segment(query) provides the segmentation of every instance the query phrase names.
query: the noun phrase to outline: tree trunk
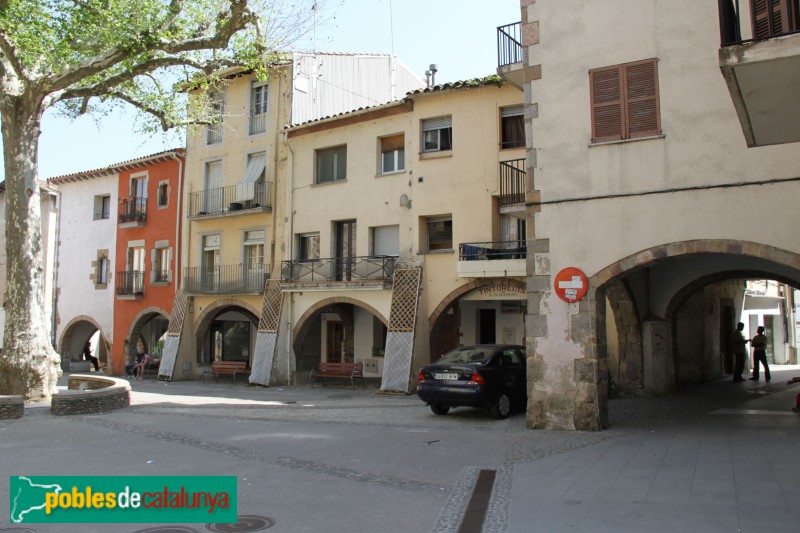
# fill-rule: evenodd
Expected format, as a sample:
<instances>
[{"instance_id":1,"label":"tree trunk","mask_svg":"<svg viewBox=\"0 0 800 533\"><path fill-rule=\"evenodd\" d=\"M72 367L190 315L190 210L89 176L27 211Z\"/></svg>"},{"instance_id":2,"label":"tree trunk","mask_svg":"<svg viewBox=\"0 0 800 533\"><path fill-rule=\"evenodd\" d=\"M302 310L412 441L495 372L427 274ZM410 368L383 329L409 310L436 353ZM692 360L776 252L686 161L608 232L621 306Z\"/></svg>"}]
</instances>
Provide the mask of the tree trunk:
<instances>
[{"instance_id":1,"label":"tree trunk","mask_svg":"<svg viewBox=\"0 0 800 533\"><path fill-rule=\"evenodd\" d=\"M40 123L43 111L42 100L27 93L20 97L5 96L0 103L5 163L5 174L7 286L3 304L6 311L2 352L0 356L0 394L23 395L26 401L49 401L61 374L60 358L51 345L44 307L45 276L43 243L41 231L41 210L37 163Z\"/></svg>"}]
</instances>

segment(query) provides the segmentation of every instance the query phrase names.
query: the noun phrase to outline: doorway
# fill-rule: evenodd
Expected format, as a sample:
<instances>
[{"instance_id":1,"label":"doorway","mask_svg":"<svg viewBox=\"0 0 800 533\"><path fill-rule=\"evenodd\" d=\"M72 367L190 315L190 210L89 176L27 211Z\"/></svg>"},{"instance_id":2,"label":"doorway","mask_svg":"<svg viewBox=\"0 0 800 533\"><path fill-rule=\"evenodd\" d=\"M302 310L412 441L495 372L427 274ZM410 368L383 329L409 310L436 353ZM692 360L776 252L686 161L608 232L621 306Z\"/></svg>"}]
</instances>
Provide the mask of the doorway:
<instances>
[{"instance_id":1,"label":"doorway","mask_svg":"<svg viewBox=\"0 0 800 533\"><path fill-rule=\"evenodd\" d=\"M496 343L496 313L495 309L478 309L478 325L477 329L478 333L478 344L492 344Z\"/></svg>"}]
</instances>

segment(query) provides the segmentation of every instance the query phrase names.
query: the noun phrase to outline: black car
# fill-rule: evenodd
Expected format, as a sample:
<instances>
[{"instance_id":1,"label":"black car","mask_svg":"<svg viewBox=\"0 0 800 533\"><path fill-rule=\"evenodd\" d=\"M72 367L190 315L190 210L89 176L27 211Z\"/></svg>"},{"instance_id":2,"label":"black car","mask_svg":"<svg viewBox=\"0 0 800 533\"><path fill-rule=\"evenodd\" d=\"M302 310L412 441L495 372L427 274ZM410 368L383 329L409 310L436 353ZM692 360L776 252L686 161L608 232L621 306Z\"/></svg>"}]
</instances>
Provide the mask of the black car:
<instances>
[{"instance_id":1,"label":"black car","mask_svg":"<svg viewBox=\"0 0 800 533\"><path fill-rule=\"evenodd\" d=\"M516 345L474 345L457 348L447 353L435 362L422 368L419 373L418 396L427 403L436 415L446 415L452 407L464 406L488 408L491 416L498 419L506 418L514 407L524 408L527 400L525 347Z\"/></svg>"}]
</instances>

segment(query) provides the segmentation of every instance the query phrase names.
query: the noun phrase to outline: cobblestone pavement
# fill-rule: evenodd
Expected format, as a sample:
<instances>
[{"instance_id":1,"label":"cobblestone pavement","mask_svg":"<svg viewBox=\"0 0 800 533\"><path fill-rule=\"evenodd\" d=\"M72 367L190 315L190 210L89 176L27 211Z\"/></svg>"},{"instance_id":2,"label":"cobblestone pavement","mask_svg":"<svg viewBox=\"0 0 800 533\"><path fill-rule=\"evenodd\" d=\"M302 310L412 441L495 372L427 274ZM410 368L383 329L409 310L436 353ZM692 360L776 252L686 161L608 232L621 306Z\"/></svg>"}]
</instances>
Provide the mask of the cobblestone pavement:
<instances>
[{"instance_id":1,"label":"cobblestone pavement","mask_svg":"<svg viewBox=\"0 0 800 533\"><path fill-rule=\"evenodd\" d=\"M774 399L775 409L785 409L790 396L779 368L771 385L748 383L736 388L728 381L704 385L662 398L614 400L609 403L610 428L602 433L526 431L523 413L497 422L479 410L457 409L447 416L435 416L414 396L384 396L371 389L289 387L263 388L225 383L134 381L131 408L97 415L54 417L44 408L28 408L21 420L0 421L1 475L238 475L239 514L269 518L272 531L302 532L457 531L481 467L498 471L483 531L557 531L562 527L581 531L581 523L569 518L561 524L551 515L546 529L530 525L542 519L539 509L526 500L539 489L529 473L569 464L575 454L590 453L653 434L684 427L701 414ZM6 517L0 524L0 531L141 531L157 524L117 525L9 525ZM0 484L0 502L8 499L8 484ZM203 524L189 524L183 530L205 530ZM787 453L797 456L797 439ZM797 367L784 370L787 378ZM796 427L800 417L789 419Z\"/></svg>"}]
</instances>

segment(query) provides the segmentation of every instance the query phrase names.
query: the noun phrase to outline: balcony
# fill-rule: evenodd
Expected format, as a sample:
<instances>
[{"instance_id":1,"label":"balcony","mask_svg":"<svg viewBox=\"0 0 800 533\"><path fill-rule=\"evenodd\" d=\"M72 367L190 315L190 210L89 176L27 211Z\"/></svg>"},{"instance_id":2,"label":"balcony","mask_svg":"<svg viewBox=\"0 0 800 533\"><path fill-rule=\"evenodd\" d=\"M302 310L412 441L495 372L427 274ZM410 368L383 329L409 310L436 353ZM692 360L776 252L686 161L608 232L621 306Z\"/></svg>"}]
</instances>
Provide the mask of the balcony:
<instances>
[{"instance_id":1,"label":"balcony","mask_svg":"<svg viewBox=\"0 0 800 533\"><path fill-rule=\"evenodd\" d=\"M268 273L267 265L261 264L247 266L242 264L218 266L212 269L205 269L201 267L185 267L184 272L183 290L188 294L234 294L263 293Z\"/></svg>"},{"instance_id":2,"label":"balcony","mask_svg":"<svg viewBox=\"0 0 800 533\"><path fill-rule=\"evenodd\" d=\"M392 280L396 258L388 256L379 257L325 258L322 259L283 261L282 270L283 289L297 288L306 290L310 288L339 288L346 283L350 286L356 285L368 288L390 288Z\"/></svg>"},{"instance_id":3,"label":"balcony","mask_svg":"<svg viewBox=\"0 0 800 533\"><path fill-rule=\"evenodd\" d=\"M116 273L116 290L117 298L121 300L138 300L144 298L144 271L121 271Z\"/></svg>"},{"instance_id":4,"label":"balcony","mask_svg":"<svg viewBox=\"0 0 800 533\"><path fill-rule=\"evenodd\" d=\"M526 241L522 240L508 241L464 243L459 245L459 259L457 269L459 277L472 278L495 277L526 277L526 266L527 250Z\"/></svg>"},{"instance_id":5,"label":"balcony","mask_svg":"<svg viewBox=\"0 0 800 533\"><path fill-rule=\"evenodd\" d=\"M498 65L497 74L518 88L522 88L524 83L523 74L523 49L521 39L521 22L511 23L497 28Z\"/></svg>"},{"instance_id":6,"label":"balcony","mask_svg":"<svg viewBox=\"0 0 800 533\"><path fill-rule=\"evenodd\" d=\"M188 219L205 218L215 218L221 216L228 216L246 214L254 212L271 210L270 199L270 182L256 182L252 183L241 184L189 193L187 199L187 215Z\"/></svg>"},{"instance_id":7,"label":"balcony","mask_svg":"<svg viewBox=\"0 0 800 533\"><path fill-rule=\"evenodd\" d=\"M527 179L525 167L525 159L515 159L517 160L502 161L499 165L500 192L499 203L502 212L504 208L515 206L520 206L524 208L527 184Z\"/></svg>"},{"instance_id":8,"label":"balcony","mask_svg":"<svg viewBox=\"0 0 800 533\"><path fill-rule=\"evenodd\" d=\"M250 115L249 120L249 132L251 135L259 133L266 131L267 113L254 113Z\"/></svg>"},{"instance_id":9,"label":"balcony","mask_svg":"<svg viewBox=\"0 0 800 533\"><path fill-rule=\"evenodd\" d=\"M120 228L131 228L144 226L146 222L147 209L147 197L141 197L137 198L132 197L120 200L119 205L118 223Z\"/></svg>"},{"instance_id":10,"label":"balcony","mask_svg":"<svg viewBox=\"0 0 800 533\"><path fill-rule=\"evenodd\" d=\"M800 142L800 101L797 97L797 88L800 84L800 0L719 0L719 12L721 47L719 51L719 61L748 146L751 147Z\"/></svg>"}]
</instances>

